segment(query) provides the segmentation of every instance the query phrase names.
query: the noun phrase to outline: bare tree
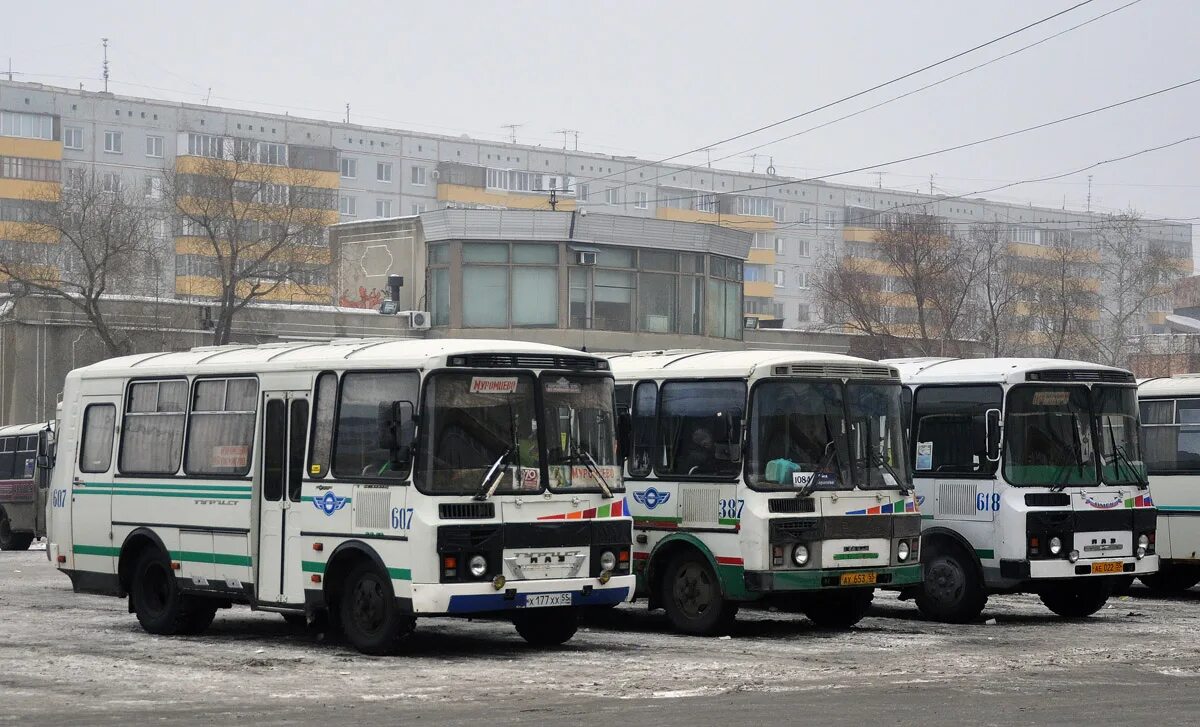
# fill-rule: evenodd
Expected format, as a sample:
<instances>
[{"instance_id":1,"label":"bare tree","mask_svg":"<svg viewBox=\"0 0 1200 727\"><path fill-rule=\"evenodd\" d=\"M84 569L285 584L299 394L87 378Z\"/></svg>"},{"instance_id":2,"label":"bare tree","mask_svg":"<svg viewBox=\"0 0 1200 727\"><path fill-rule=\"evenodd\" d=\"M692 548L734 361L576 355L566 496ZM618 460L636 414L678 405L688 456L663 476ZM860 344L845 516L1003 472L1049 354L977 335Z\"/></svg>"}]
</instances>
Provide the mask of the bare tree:
<instances>
[{"instance_id":1,"label":"bare tree","mask_svg":"<svg viewBox=\"0 0 1200 727\"><path fill-rule=\"evenodd\" d=\"M86 318L109 357L125 354L134 348L127 328L117 325L105 298L114 295L144 295L155 282L148 272L161 268L162 241L154 238L161 227L158 214L140 192L123 189L118 176L82 173L70 175L60 191L47 192L22 201L19 221L0 223L0 237L8 241L0 251L0 274L34 292L53 295L65 300Z\"/></svg>"},{"instance_id":2,"label":"bare tree","mask_svg":"<svg viewBox=\"0 0 1200 727\"><path fill-rule=\"evenodd\" d=\"M888 295L884 289L884 278L871 270L872 260L857 257L832 255L823 260L812 284L825 309L824 317L827 322L840 324L844 328L867 336L871 341L867 352L877 357L884 357L897 354L896 346L898 335L893 331L892 318L888 305Z\"/></svg>"},{"instance_id":3,"label":"bare tree","mask_svg":"<svg viewBox=\"0 0 1200 727\"><path fill-rule=\"evenodd\" d=\"M325 229L335 217L335 191L318 187L319 172L280 166L285 160L265 159L257 143L225 139L215 144L210 156L189 157L188 164L164 174L164 194L181 222L188 251L202 262L197 285L176 294L215 298L214 343L229 343L236 316L252 302L275 298L288 292L309 301L326 278L329 258Z\"/></svg>"},{"instance_id":4,"label":"bare tree","mask_svg":"<svg viewBox=\"0 0 1200 727\"><path fill-rule=\"evenodd\" d=\"M1029 336L1028 305L1031 293L1030 274L1022 265L1020 259L1012 253L1005 226L998 222L986 222L971 226L967 241L973 248L972 256L976 263L978 276L974 287L973 303L977 314L979 338L993 357L1013 355L1028 344Z\"/></svg>"},{"instance_id":5,"label":"bare tree","mask_svg":"<svg viewBox=\"0 0 1200 727\"><path fill-rule=\"evenodd\" d=\"M1039 257L1020 258L1019 264L1024 267L1029 285L1028 291L1032 329L1038 334L1038 348L1045 354L1055 358L1071 355L1086 358L1091 356L1090 338L1098 316L1097 303L1099 284L1094 277L1097 257L1095 251L1073 241L1069 233L1049 234Z\"/></svg>"},{"instance_id":6,"label":"bare tree","mask_svg":"<svg viewBox=\"0 0 1200 727\"><path fill-rule=\"evenodd\" d=\"M1170 251L1165 245L1149 240L1139 214L1133 210L1107 218L1099 224L1093 236L1099 256L1097 271L1102 293L1099 298L1099 322L1090 332L1090 339L1102 363L1124 366L1133 349L1135 336L1141 332L1143 322L1154 298L1170 294L1173 283L1183 275Z\"/></svg>"}]
</instances>

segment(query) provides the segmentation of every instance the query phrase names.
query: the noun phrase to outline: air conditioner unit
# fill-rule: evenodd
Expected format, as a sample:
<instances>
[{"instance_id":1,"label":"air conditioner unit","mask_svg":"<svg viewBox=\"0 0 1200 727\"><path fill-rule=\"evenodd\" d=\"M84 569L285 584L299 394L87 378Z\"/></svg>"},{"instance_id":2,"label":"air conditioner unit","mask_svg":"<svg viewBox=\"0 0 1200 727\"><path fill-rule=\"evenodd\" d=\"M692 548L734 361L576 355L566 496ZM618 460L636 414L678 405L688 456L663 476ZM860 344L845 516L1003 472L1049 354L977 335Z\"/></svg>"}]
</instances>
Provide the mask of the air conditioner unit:
<instances>
[{"instance_id":1,"label":"air conditioner unit","mask_svg":"<svg viewBox=\"0 0 1200 727\"><path fill-rule=\"evenodd\" d=\"M397 314L407 321L408 328L415 330L429 330L431 326L431 314L427 311L413 311L402 311Z\"/></svg>"},{"instance_id":2,"label":"air conditioner unit","mask_svg":"<svg viewBox=\"0 0 1200 727\"><path fill-rule=\"evenodd\" d=\"M579 265L596 265L596 253L591 251L576 251L575 256L575 262Z\"/></svg>"}]
</instances>

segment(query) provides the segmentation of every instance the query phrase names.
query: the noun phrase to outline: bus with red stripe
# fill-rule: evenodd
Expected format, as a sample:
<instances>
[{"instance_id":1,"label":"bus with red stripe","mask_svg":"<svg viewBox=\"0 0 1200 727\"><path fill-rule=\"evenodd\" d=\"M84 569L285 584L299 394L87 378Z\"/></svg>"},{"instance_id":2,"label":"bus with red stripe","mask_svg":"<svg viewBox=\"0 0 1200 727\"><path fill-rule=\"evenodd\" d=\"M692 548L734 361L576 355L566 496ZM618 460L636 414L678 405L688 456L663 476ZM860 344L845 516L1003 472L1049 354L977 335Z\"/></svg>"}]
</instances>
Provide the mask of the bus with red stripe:
<instances>
[{"instance_id":1,"label":"bus with red stripe","mask_svg":"<svg viewBox=\"0 0 1200 727\"><path fill-rule=\"evenodd\" d=\"M804 352L706 351L620 353L609 357L616 379L629 512L635 521L634 570L638 577L638 596L665 610L672 626L683 633L710 634L728 629L741 605L760 603L798 610L823 627L849 627L866 615L876 587L900 588L920 582L920 520L904 449L900 380L895 368L848 356Z\"/></svg>"}]
</instances>

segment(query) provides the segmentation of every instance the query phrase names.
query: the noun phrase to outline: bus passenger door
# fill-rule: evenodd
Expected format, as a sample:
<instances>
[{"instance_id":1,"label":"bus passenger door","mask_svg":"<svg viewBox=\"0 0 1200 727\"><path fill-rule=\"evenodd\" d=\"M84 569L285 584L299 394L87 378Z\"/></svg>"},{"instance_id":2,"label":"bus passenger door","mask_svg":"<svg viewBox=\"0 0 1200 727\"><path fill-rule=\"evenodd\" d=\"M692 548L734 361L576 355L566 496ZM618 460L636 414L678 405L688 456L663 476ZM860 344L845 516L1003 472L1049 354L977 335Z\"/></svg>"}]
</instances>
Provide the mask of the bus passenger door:
<instances>
[{"instance_id":1,"label":"bus passenger door","mask_svg":"<svg viewBox=\"0 0 1200 727\"><path fill-rule=\"evenodd\" d=\"M258 556L256 562L256 592L259 603L303 605L303 584L301 580L300 526L301 520L299 510L309 409L307 392L264 392L264 424L262 431L261 483L259 489Z\"/></svg>"}]
</instances>

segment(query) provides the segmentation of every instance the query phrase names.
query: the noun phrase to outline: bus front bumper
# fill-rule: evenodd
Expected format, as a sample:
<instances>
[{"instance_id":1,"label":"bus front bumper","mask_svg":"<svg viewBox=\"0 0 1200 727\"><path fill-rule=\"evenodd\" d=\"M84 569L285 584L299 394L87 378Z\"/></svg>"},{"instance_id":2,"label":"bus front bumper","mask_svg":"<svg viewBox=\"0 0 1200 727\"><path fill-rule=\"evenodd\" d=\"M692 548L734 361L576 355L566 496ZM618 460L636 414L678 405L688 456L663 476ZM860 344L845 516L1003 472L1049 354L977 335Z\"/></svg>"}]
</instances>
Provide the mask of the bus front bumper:
<instances>
[{"instance_id":1,"label":"bus front bumper","mask_svg":"<svg viewBox=\"0 0 1200 727\"><path fill-rule=\"evenodd\" d=\"M1053 579L1066 579L1082 577L1121 576L1136 576L1155 573L1160 569L1159 555L1151 554L1139 559L1127 556L1107 558L1081 559L1074 563L1062 558L1029 560L1000 560L1000 573L1002 578L1018 580ZM1115 564L1120 564L1120 571L1115 571Z\"/></svg>"},{"instance_id":2,"label":"bus front bumper","mask_svg":"<svg viewBox=\"0 0 1200 727\"><path fill-rule=\"evenodd\" d=\"M880 587L893 588L921 583L923 570L918 562L911 565L858 569L822 569L766 571L747 571L744 575L747 590L754 593L774 593L857 587Z\"/></svg>"},{"instance_id":3,"label":"bus front bumper","mask_svg":"<svg viewBox=\"0 0 1200 727\"><path fill-rule=\"evenodd\" d=\"M588 607L616 605L631 600L635 585L635 575L612 576L604 585L595 578L552 579L538 580L509 580L498 590L489 582L463 584L413 583L411 589L411 610L415 615L455 615L506 612L528 608L552 606Z\"/></svg>"}]
</instances>

